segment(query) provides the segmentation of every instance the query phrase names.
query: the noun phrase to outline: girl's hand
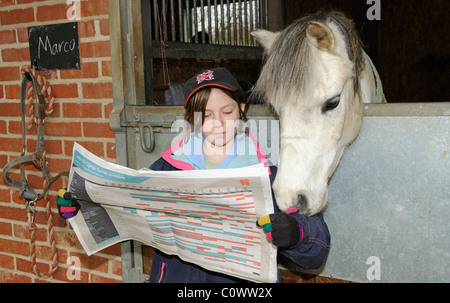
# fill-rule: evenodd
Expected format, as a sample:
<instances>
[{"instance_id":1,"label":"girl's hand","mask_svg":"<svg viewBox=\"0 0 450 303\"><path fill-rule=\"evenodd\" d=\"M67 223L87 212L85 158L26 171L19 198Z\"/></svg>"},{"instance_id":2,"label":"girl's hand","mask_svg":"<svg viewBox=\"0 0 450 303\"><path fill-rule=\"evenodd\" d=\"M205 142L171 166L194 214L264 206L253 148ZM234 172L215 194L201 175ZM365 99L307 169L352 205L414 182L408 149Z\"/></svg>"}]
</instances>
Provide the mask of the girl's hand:
<instances>
[{"instance_id":1,"label":"girl's hand","mask_svg":"<svg viewBox=\"0 0 450 303\"><path fill-rule=\"evenodd\" d=\"M265 233L268 240L272 241L274 245L281 248L285 248L290 247L295 245L302 240L303 235L302 228L294 217L285 213L280 212L275 214L266 215L258 219L257 224L262 227Z\"/></svg>"},{"instance_id":2,"label":"girl's hand","mask_svg":"<svg viewBox=\"0 0 450 303\"><path fill-rule=\"evenodd\" d=\"M68 219L74 217L78 212L80 208L80 204L74 199L72 199L70 192L67 192L66 189L60 189L58 192L57 205L58 211L60 216L64 219Z\"/></svg>"}]
</instances>

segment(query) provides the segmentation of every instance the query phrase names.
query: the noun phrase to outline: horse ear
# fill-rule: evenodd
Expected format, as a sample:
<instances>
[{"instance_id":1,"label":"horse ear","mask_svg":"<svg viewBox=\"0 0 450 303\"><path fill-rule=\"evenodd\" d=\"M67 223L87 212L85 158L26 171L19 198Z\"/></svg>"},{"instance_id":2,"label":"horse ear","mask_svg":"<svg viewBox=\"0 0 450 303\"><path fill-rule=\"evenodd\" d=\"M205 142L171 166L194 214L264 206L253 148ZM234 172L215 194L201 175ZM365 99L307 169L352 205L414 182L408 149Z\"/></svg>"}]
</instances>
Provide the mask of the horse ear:
<instances>
[{"instance_id":1,"label":"horse ear","mask_svg":"<svg viewBox=\"0 0 450 303\"><path fill-rule=\"evenodd\" d=\"M321 22L314 21L310 21L307 27L307 36L309 40L314 46L320 50L332 51L334 47L335 40L330 28L325 24Z\"/></svg>"},{"instance_id":2,"label":"horse ear","mask_svg":"<svg viewBox=\"0 0 450 303\"><path fill-rule=\"evenodd\" d=\"M269 51L274 41L278 35L278 33L274 33L266 30L260 29L253 32L251 32L251 35L255 37L260 44L264 47L266 51Z\"/></svg>"}]
</instances>

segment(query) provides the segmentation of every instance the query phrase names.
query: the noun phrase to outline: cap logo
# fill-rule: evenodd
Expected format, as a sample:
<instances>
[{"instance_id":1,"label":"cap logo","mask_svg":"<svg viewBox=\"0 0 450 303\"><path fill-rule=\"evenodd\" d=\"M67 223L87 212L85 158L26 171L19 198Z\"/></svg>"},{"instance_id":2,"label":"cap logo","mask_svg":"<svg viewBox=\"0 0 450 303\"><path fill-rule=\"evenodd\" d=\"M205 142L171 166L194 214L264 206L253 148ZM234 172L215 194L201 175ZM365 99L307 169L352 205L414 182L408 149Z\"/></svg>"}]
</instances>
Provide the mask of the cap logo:
<instances>
[{"instance_id":1,"label":"cap logo","mask_svg":"<svg viewBox=\"0 0 450 303\"><path fill-rule=\"evenodd\" d=\"M213 80L214 78L213 71L209 70L207 71L206 71L201 74L197 75L197 84L199 84L206 80L207 81Z\"/></svg>"}]
</instances>

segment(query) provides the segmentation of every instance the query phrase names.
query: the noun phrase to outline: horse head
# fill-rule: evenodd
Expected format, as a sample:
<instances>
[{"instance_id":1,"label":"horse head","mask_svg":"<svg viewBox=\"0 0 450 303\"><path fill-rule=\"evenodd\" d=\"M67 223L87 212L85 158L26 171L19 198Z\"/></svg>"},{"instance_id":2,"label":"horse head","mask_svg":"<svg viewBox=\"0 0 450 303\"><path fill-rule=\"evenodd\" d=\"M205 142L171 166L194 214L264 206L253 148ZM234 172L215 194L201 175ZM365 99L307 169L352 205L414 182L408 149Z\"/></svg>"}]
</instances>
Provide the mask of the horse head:
<instances>
[{"instance_id":1,"label":"horse head","mask_svg":"<svg viewBox=\"0 0 450 303\"><path fill-rule=\"evenodd\" d=\"M366 58L352 21L339 12L317 14L299 19L282 31L276 34L262 29L252 33L265 49L265 61L259 78L252 94L262 97L272 106L280 120L280 155L277 175L273 187L277 204L282 211L286 211L291 207L299 208L301 213L310 216L319 212L326 206L328 181L335 170L345 149L358 135L362 120L362 102L369 102L375 97L376 89L373 72Z\"/></svg>"}]
</instances>

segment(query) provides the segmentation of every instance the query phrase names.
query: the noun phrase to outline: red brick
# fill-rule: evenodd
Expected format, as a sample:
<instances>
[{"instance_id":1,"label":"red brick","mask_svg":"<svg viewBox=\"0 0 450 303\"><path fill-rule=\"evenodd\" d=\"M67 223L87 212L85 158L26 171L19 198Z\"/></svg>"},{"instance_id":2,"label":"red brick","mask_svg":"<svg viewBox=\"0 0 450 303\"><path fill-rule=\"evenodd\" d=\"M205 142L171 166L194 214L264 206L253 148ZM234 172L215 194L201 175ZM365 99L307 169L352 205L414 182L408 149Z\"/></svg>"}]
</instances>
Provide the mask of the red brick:
<instances>
[{"instance_id":1,"label":"red brick","mask_svg":"<svg viewBox=\"0 0 450 303\"><path fill-rule=\"evenodd\" d=\"M0 141L0 150L3 151L21 152L22 150L22 139L16 138L2 138Z\"/></svg>"},{"instance_id":2,"label":"red brick","mask_svg":"<svg viewBox=\"0 0 450 303\"><path fill-rule=\"evenodd\" d=\"M121 260L112 260L112 273L119 276L122 276L122 264Z\"/></svg>"},{"instance_id":3,"label":"red brick","mask_svg":"<svg viewBox=\"0 0 450 303\"><path fill-rule=\"evenodd\" d=\"M15 30L3 30L5 31L0 31L0 44L6 44L15 43L16 41L16 37Z\"/></svg>"},{"instance_id":4,"label":"red brick","mask_svg":"<svg viewBox=\"0 0 450 303\"><path fill-rule=\"evenodd\" d=\"M0 120L0 134L6 134L7 132L7 128L6 121L2 120Z\"/></svg>"},{"instance_id":5,"label":"red brick","mask_svg":"<svg viewBox=\"0 0 450 303\"><path fill-rule=\"evenodd\" d=\"M31 283L32 281L32 279L30 277L23 275L15 273L8 272L6 271L0 270L0 283Z\"/></svg>"},{"instance_id":6,"label":"red brick","mask_svg":"<svg viewBox=\"0 0 450 303\"><path fill-rule=\"evenodd\" d=\"M103 253L114 256L121 256L121 245L118 243L103 249L102 252Z\"/></svg>"},{"instance_id":7,"label":"red brick","mask_svg":"<svg viewBox=\"0 0 450 303\"><path fill-rule=\"evenodd\" d=\"M1 102L0 105L1 110L0 111L0 118L1 116L10 117L16 117L20 118L21 116L21 111L20 104L19 102L9 103L4 102L0 101Z\"/></svg>"},{"instance_id":8,"label":"red brick","mask_svg":"<svg viewBox=\"0 0 450 303\"><path fill-rule=\"evenodd\" d=\"M104 138L113 138L115 137L114 133L110 128L109 123L102 123L88 122L84 122L83 125L83 132L85 137Z\"/></svg>"},{"instance_id":9,"label":"red brick","mask_svg":"<svg viewBox=\"0 0 450 303\"><path fill-rule=\"evenodd\" d=\"M34 9L32 8L27 8L23 9L17 9L8 11L4 11L0 12L0 24L3 25L15 25L15 24L31 22L35 21L34 18Z\"/></svg>"},{"instance_id":10,"label":"red brick","mask_svg":"<svg viewBox=\"0 0 450 303\"><path fill-rule=\"evenodd\" d=\"M100 103L67 103L63 104L63 117L78 118L101 118L102 116L102 107Z\"/></svg>"},{"instance_id":11,"label":"red brick","mask_svg":"<svg viewBox=\"0 0 450 303\"><path fill-rule=\"evenodd\" d=\"M90 21L83 22L79 22L78 25L78 29L79 37L82 38L87 37L91 37L95 36L95 25L93 20Z\"/></svg>"},{"instance_id":12,"label":"red brick","mask_svg":"<svg viewBox=\"0 0 450 303\"><path fill-rule=\"evenodd\" d=\"M16 134L21 135L22 131L22 123L19 119L19 121L9 121L8 126L8 133L11 134ZM33 126L31 130L28 130L27 128L26 132L27 138L28 138L29 134L31 136L36 135L36 128L34 127ZM28 139L27 139L27 146L29 146ZM33 145L36 145L35 140ZM28 110L28 108L25 109Z\"/></svg>"},{"instance_id":13,"label":"red brick","mask_svg":"<svg viewBox=\"0 0 450 303\"><path fill-rule=\"evenodd\" d=\"M9 207L0 205L0 218L2 218L19 221L26 222L28 221L28 218L24 208L20 207L21 208L15 207ZM16 190L15 193L17 193Z\"/></svg>"},{"instance_id":14,"label":"red brick","mask_svg":"<svg viewBox=\"0 0 450 303\"><path fill-rule=\"evenodd\" d=\"M81 122L51 122L51 120L50 120L46 122L45 131L46 135L51 136L55 136L76 137L80 137L81 135Z\"/></svg>"},{"instance_id":15,"label":"red brick","mask_svg":"<svg viewBox=\"0 0 450 303\"><path fill-rule=\"evenodd\" d=\"M112 98L113 96L112 87L112 83L110 82L106 82L104 83L82 83L83 97L84 98Z\"/></svg>"},{"instance_id":16,"label":"red brick","mask_svg":"<svg viewBox=\"0 0 450 303\"><path fill-rule=\"evenodd\" d=\"M50 246L36 244L36 254L37 258L44 260L52 260L52 251Z\"/></svg>"},{"instance_id":17,"label":"red brick","mask_svg":"<svg viewBox=\"0 0 450 303\"><path fill-rule=\"evenodd\" d=\"M11 199L10 194L10 190L8 189L0 189L0 202L10 202ZM4 165L0 166L3 167L4 167Z\"/></svg>"},{"instance_id":18,"label":"red brick","mask_svg":"<svg viewBox=\"0 0 450 303\"><path fill-rule=\"evenodd\" d=\"M38 6L37 9L36 18L37 16L37 21L43 21L62 20L66 20L67 18L67 11L69 7L65 4L51 4L53 5L43 6Z\"/></svg>"},{"instance_id":19,"label":"red brick","mask_svg":"<svg viewBox=\"0 0 450 303\"><path fill-rule=\"evenodd\" d=\"M21 135L22 133L22 124L21 120L17 121L9 121L8 126L8 133L11 134L16 134ZM33 125L32 126L30 130L26 128L27 142L27 146L30 147L31 145L36 146L36 141L33 142L35 143L29 143L30 138L32 137L36 138L36 129L34 121L30 121L28 124L26 119L25 123L27 128L29 125ZM25 108L26 112L28 111L28 107ZM25 118L28 119L28 118L29 117Z\"/></svg>"},{"instance_id":20,"label":"red brick","mask_svg":"<svg viewBox=\"0 0 450 303\"><path fill-rule=\"evenodd\" d=\"M19 271L24 272L31 273L32 271L31 263L29 259L25 259L18 257L17 256L16 261L17 267L15 268ZM37 262L37 263L39 270L42 270L42 272L48 272L49 268L50 270L49 264L43 264L39 262Z\"/></svg>"},{"instance_id":21,"label":"red brick","mask_svg":"<svg viewBox=\"0 0 450 303\"><path fill-rule=\"evenodd\" d=\"M17 28L17 34L18 42L23 43L28 43L28 29L27 27Z\"/></svg>"},{"instance_id":22,"label":"red brick","mask_svg":"<svg viewBox=\"0 0 450 303\"><path fill-rule=\"evenodd\" d=\"M4 167L8 162L8 156L6 155L0 155L0 167Z\"/></svg>"},{"instance_id":23,"label":"red brick","mask_svg":"<svg viewBox=\"0 0 450 303\"><path fill-rule=\"evenodd\" d=\"M25 256L29 255L29 245L28 241L24 242L0 238L0 251L8 253L16 254Z\"/></svg>"},{"instance_id":24,"label":"red brick","mask_svg":"<svg viewBox=\"0 0 450 303\"><path fill-rule=\"evenodd\" d=\"M55 235L56 243L58 243L58 245L71 247L83 249L77 238L77 237L73 230L69 232L65 230L61 230L63 231L58 231ZM56 219L54 216L54 221L56 221ZM64 220L65 223L68 220ZM59 215L58 218L60 218Z\"/></svg>"},{"instance_id":25,"label":"red brick","mask_svg":"<svg viewBox=\"0 0 450 303\"><path fill-rule=\"evenodd\" d=\"M71 166L71 159L59 159L49 158L51 159L46 159L48 160L48 164L47 167L49 171L57 173L64 171L69 171Z\"/></svg>"},{"instance_id":26,"label":"red brick","mask_svg":"<svg viewBox=\"0 0 450 303\"><path fill-rule=\"evenodd\" d=\"M0 266L1 268L14 269L14 257L8 255L0 254Z\"/></svg>"},{"instance_id":27,"label":"red brick","mask_svg":"<svg viewBox=\"0 0 450 303\"><path fill-rule=\"evenodd\" d=\"M0 222L0 235L12 236L12 228L11 223L5 222ZM1 259L0 262L1 264Z\"/></svg>"},{"instance_id":28,"label":"red brick","mask_svg":"<svg viewBox=\"0 0 450 303\"><path fill-rule=\"evenodd\" d=\"M104 20L100 20L100 34L104 36L109 36L110 31L109 26L109 19L102 19Z\"/></svg>"},{"instance_id":29,"label":"red brick","mask_svg":"<svg viewBox=\"0 0 450 303\"><path fill-rule=\"evenodd\" d=\"M80 53L81 57L85 58L102 57L109 57L111 56L110 47L110 42L109 40L107 41L103 41L91 42L81 43L80 46Z\"/></svg>"},{"instance_id":30,"label":"red brick","mask_svg":"<svg viewBox=\"0 0 450 303\"><path fill-rule=\"evenodd\" d=\"M28 224L24 225L14 224L14 235L16 238L25 239L30 239L30 232ZM47 229L45 228L37 228L36 231L36 239L39 241L47 241Z\"/></svg>"},{"instance_id":31,"label":"red brick","mask_svg":"<svg viewBox=\"0 0 450 303\"><path fill-rule=\"evenodd\" d=\"M116 157L116 147L115 143L108 142L106 148L106 153L107 157L115 159Z\"/></svg>"},{"instance_id":32,"label":"red brick","mask_svg":"<svg viewBox=\"0 0 450 303\"><path fill-rule=\"evenodd\" d=\"M112 75L111 65L111 61L102 61L102 75L107 77L111 77Z\"/></svg>"},{"instance_id":33,"label":"red brick","mask_svg":"<svg viewBox=\"0 0 450 303\"><path fill-rule=\"evenodd\" d=\"M77 84L54 84L50 87L52 87L52 91L54 92L55 98L74 98L78 97L78 88Z\"/></svg>"},{"instance_id":34,"label":"red brick","mask_svg":"<svg viewBox=\"0 0 450 303\"><path fill-rule=\"evenodd\" d=\"M2 57L4 62L20 62L25 61L29 62L30 60L29 49L27 48L19 48L21 49L13 48L9 48L11 49L6 49L2 50Z\"/></svg>"},{"instance_id":35,"label":"red brick","mask_svg":"<svg viewBox=\"0 0 450 303\"><path fill-rule=\"evenodd\" d=\"M37 140L33 139L27 139L27 147L26 152L31 153L35 152L37 148ZM26 164L26 169L29 170L36 171L40 171L31 164Z\"/></svg>"},{"instance_id":36,"label":"red brick","mask_svg":"<svg viewBox=\"0 0 450 303\"><path fill-rule=\"evenodd\" d=\"M113 102L109 102L111 103L107 103L103 105L104 107L104 112L105 118L109 119L110 114L113 108Z\"/></svg>"},{"instance_id":37,"label":"red brick","mask_svg":"<svg viewBox=\"0 0 450 303\"><path fill-rule=\"evenodd\" d=\"M108 1L106 0L98 0L96 1L86 1L81 2L81 16L83 17L92 16L107 15L109 14L108 7Z\"/></svg>"},{"instance_id":38,"label":"red brick","mask_svg":"<svg viewBox=\"0 0 450 303\"><path fill-rule=\"evenodd\" d=\"M98 63L96 62L84 62L82 63L81 64L81 69L65 70L61 70L60 73L61 79L69 79L90 78L97 78L98 76Z\"/></svg>"},{"instance_id":39,"label":"red brick","mask_svg":"<svg viewBox=\"0 0 450 303\"><path fill-rule=\"evenodd\" d=\"M21 78L19 67L0 67L0 81L13 81L20 80Z\"/></svg>"},{"instance_id":40,"label":"red brick","mask_svg":"<svg viewBox=\"0 0 450 303\"><path fill-rule=\"evenodd\" d=\"M32 271L31 263L29 259L25 259L18 257L16 259L17 266L17 270L19 271L31 273ZM50 264L44 263L39 262L39 260L37 260L37 266L39 270L43 273L47 273L50 269ZM58 257L59 264L65 264L66 260L67 259L61 258L65 255L64 250L61 250L57 249ZM34 281L37 282L46 282L48 281L39 280ZM65 270L61 267L57 270L57 272L61 270L61 269ZM39 244L37 244L36 248L39 249ZM39 255L38 258L40 259ZM61 254L62 256L59 255Z\"/></svg>"},{"instance_id":41,"label":"red brick","mask_svg":"<svg viewBox=\"0 0 450 303\"><path fill-rule=\"evenodd\" d=\"M91 283L122 283L122 280L120 279L115 279L110 277L106 277L98 275L92 273L91 276Z\"/></svg>"},{"instance_id":42,"label":"red brick","mask_svg":"<svg viewBox=\"0 0 450 303\"><path fill-rule=\"evenodd\" d=\"M15 4L15 0L1 0L0 3L0 7L4 7L8 6L13 5ZM18 0L20 1L22 0Z\"/></svg>"},{"instance_id":43,"label":"red brick","mask_svg":"<svg viewBox=\"0 0 450 303\"><path fill-rule=\"evenodd\" d=\"M62 154L62 144L61 140L49 140L47 137L44 142L44 150L46 151L47 155L51 155Z\"/></svg>"},{"instance_id":44,"label":"red brick","mask_svg":"<svg viewBox=\"0 0 450 303\"><path fill-rule=\"evenodd\" d=\"M5 85L5 94L7 99L13 99L20 100L20 85Z\"/></svg>"},{"instance_id":45,"label":"red brick","mask_svg":"<svg viewBox=\"0 0 450 303\"><path fill-rule=\"evenodd\" d=\"M16 0L17 2L17 4L26 4L38 2L43 2L47 0Z\"/></svg>"},{"instance_id":46,"label":"red brick","mask_svg":"<svg viewBox=\"0 0 450 303\"><path fill-rule=\"evenodd\" d=\"M78 141L76 141L79 144L97 156L102 158L105 156L104 151L104 143L102 142L79 141ZM73 148L75 141L70 140L65 140L64 145L65 155L68 156L73 156Z\"/></svg>"}]
</instances>

